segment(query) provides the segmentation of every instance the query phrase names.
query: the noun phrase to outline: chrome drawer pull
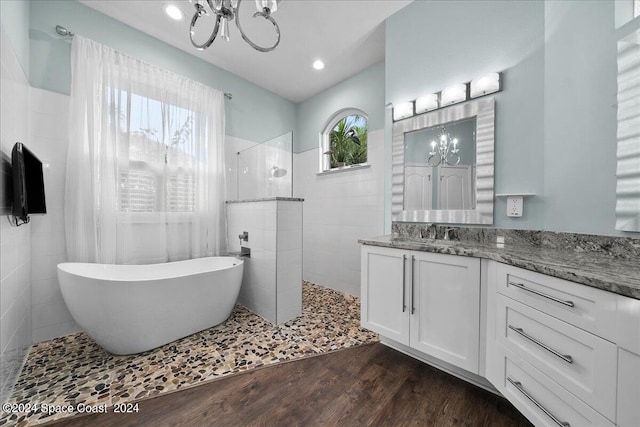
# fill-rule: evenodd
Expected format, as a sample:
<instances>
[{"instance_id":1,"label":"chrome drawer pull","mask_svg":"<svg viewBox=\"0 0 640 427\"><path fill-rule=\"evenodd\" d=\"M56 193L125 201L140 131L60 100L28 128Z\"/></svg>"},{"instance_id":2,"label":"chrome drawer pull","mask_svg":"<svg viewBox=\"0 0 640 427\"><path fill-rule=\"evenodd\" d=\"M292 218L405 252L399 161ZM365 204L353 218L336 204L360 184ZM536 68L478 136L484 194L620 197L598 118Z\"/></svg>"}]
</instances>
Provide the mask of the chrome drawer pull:
<instances>
[{"instance_id":1,"label":"chrome drawer pull","mask_svg":"<svg viewBox=\"0 0 640 427\"><path fill-rule=\"evenodd\" d=\"M509 324L508 327L527 339L534 343L568 363L573 363L572 356L568 355L564 355L543 343L524 332L522 328L517 328Z\"/></svg>"},{"instance_id":2,"label":"chrome drawer pull","mask_svg":"<svg viewBox=\"0 0 640 427\"><path fill-rule=\"evenodd\" d=\"M521 283L517 283L509 281L508 284L519 288L523 290L543 297L549 299L553 301L570 307L574 307L574 303L571 301L566 301L547 294L541 292L527 287Z\"/></svg>"},{"instance_id":3,"label":"chrome drawer pull","mask_svg":"<svg viewBox=\"0 0 640 427\"><path fill-rule=\"evenodd\" d=\"M507 376L507 380L527 398L542 411L550 418L560 427L570 427L570 423L561 421L558 419L550 412L545 408L530 395L526 392L519 381L515 381L508 377Z\"/></svg>"},{"instance_id":4,"label":"chrome drawer pull","mask_svg":"<svg viewBox=\"0 0 640 427\"><path fill-rule=\"evenodd\" d=\"M402 312L404 313L407 307L406 306L405 300L406 294L406 288L405 283L406 283L405 279L406 273L406 262L407 256L403 254L403 263L402 284Z\"/></svg>"}]
</instances>

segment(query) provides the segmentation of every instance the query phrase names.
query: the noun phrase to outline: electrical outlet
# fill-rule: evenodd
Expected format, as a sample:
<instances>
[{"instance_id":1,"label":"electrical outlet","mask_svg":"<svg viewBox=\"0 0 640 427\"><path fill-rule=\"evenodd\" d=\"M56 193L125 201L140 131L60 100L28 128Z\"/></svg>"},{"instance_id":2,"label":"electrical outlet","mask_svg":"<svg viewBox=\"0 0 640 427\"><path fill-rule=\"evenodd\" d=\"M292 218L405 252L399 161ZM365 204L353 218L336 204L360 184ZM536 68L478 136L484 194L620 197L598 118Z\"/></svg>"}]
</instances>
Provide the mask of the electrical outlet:
<instances>
[{"instance_id":1,"label":"electrical outlet","mask_svg":"<svg viewBox=\"0 0 640 427\"><path fill-rule=\"evenodd\" d=\"M523 211L523 196L513 196L511 197L507 197L507 217L522 217Z\"/></svg>"}]
</instances>

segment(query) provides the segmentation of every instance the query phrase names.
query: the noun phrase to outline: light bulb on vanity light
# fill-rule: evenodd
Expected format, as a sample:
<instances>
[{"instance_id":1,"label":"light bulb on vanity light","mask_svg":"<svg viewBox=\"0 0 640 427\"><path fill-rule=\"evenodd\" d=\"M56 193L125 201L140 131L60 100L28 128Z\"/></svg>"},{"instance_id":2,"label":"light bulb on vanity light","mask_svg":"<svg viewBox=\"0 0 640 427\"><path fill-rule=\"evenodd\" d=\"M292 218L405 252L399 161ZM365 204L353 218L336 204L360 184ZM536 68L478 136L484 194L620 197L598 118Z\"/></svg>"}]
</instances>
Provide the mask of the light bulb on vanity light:
<instances>
[{"instance_id":1,"label":"light bulb on vanity light","mask_svg":"<svg viewBox=\"0 0 640 427\"><path fill-rule=\"evenodd\" d=\"M414 112L414 104L413 100L408 102L401 103L393 107L393 120L396 121L409 117L413 116Z\"/></svg>"},{"instance_id":2,"label":"light bulb on vanity light","mask_svg":"<svg viewBox=\"0 0 640 427\"><path fill-rule=\"evenodd\" d=\"M467 99L467 84L457 84L444 89L441 93L440 106L442 107L464 101Z\"/></svg>"},{"instance_id":3,"label":"light bulb on vanity light","mask_svg":"<svg viewBox=\"0 0 640 427\"><path fill-rule=\"evenodd\" d=\"M491 73L486 75L482 76L471 81L470 86L470 97L473 98L496 92L500 90L500 73Z\"/></svg>"},{"instance_id":4,"label":"light bulb on vanity light","mask_svg":"<svg viewBox=\"0 0 640 427\"><path fill-rule=\"evenodd\" d=\"M434 110L438 108L438 94L430 94L416 99L415 103L415 110L416 114L420 114L429 111Z\"/></svg>"}]
</instances>

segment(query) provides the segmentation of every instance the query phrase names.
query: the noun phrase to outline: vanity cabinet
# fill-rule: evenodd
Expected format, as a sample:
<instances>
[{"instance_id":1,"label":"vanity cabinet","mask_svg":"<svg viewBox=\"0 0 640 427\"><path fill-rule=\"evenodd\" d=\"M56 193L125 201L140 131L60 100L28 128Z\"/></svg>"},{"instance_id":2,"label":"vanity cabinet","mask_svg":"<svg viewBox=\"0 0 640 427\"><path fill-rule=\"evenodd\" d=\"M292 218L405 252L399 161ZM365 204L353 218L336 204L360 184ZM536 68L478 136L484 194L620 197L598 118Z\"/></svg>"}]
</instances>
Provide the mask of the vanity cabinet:
<instances>
[{"instance_id":1,"label":"vanity cabinet","mask_svg":"<svg viewBox=\"0 0 640 427\"><path fill-rule=\"evenodd\" d=\"M475 384L503 395L536 426L605 426L640 427L640 300L488 259L393 248L363 244L361 255L361 325L380 334L381 342ZM568 266L564 274L570 274L577 266ZM504 254L499 253L500 261L506 261Z\"/></svg>"},{"instance_id":2,"label":"vanity cabinet","mask_svg":"<svg viewBox=\"0 0 640 427\"><path fill-rule=\"evenodd\" d=\"M640 301L612 293L492 261L490 261L488 274L486 372L487 379L528 418L536 425L607 426L640 426L640 357L635 353L640 345Z\"/></svg>"},{"instance_id":3,"label":"vanity cabinet","mask_svg":"<svg viewBox=\"0 0 640 427\"><path fill-rule=\"evenodd\" d=\"M480 259L475 258L363 245L362 249L361 300L361 316L362 326L392 340L476 374L479 370L480 328Z\"/></svg>"}]
</instances>

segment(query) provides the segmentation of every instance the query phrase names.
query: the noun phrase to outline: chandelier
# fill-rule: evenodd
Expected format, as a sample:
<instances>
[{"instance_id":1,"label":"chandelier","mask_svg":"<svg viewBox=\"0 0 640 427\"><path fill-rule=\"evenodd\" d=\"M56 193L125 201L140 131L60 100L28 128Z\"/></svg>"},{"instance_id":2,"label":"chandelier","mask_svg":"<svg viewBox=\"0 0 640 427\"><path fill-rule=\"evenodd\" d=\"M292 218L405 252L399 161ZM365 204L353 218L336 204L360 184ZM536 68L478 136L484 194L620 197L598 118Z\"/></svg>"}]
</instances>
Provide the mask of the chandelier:
<instances>
[{"instance_id":1,"label":"chandelier","mask_svg":"<svg viewBox=\"0 0 640 427\"><path fill-rule=\"evenodd\" d=\"M427 159L427 163L434 168L442 163L444 163L450 166L455 166L460 162L460 158L457 138L451 138L450 134L443 128L438 143L434 140L431 141L431 150Z\"/></svg>"},{"instance_id":2,"label":"chandelier","mask_svg":"<svg viewBox=\"0 0 640 427\"><path fill-rule=\"evenodd\" d=\"M260 46L249 39L242 29L239 17L239 11L241 0L190 0L196 9L190 24L190 38L194 47L200 50L204 50L211 45L219 34L221 38L227 41L229 40L229 21L234 20L244 40L255 49L261 52L268 52L274 50L278 45L280 41L280 30L278 25L271 15L276 11L280 0L255 0L257 11L253 14L253 18L262 17L271 23L275 28L277 38L274 44L269 47ZM215 23L211 36L201 45L194 41L195 27L197 21L204 16L209 16L214 15Z\"/></svg>"}]
</instances>

